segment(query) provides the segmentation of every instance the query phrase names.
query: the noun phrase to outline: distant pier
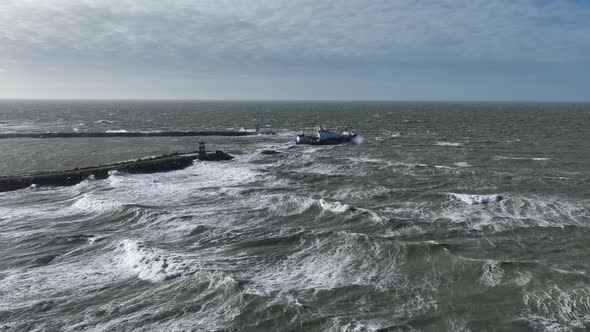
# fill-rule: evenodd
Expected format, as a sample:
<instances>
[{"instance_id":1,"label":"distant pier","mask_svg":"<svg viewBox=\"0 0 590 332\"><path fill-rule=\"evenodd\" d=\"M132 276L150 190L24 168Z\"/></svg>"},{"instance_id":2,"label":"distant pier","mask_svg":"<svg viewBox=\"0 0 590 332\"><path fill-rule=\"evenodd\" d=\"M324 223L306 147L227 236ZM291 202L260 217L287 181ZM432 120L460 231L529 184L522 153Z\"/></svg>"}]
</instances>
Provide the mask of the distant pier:
<instances>
[{"instance_id":1,"label":"distant pier","mask_svg":"<svg viewBox=\"0 0 590 332\"><path fill-rule=\"evenodd\" d=\"M114 131L112 132L58 132L36 133L0 133L0 139L17 138L70 138L89 137L93 138L110 137L174 137L209 136L247 136L258 135L258 132L252 131L167 131L145 132L122 132Z\"/></svg>"},{"instance_id":2,"label":"distant pier","mask_svg":"<svg viewBox=\"0 0 590 332\"><path fill-rule=\"evenodd\" d=\"M14 176L0 177L0 192L6 192L26 188L33 185L44 186L69 186L77 184L90 177L97 179L104 179L108 178L110 172L115 171L130 173L149 173L164 172L182 169L192 165L194 160L215 161L230 160L234 157L222 151L209 152L205 151L205 146L203 142L199 142L199 151L188 153L175 153L156 157L90 167L78 168L72 170L40 173L18 176Z\"/></svg>"}]
</instances>

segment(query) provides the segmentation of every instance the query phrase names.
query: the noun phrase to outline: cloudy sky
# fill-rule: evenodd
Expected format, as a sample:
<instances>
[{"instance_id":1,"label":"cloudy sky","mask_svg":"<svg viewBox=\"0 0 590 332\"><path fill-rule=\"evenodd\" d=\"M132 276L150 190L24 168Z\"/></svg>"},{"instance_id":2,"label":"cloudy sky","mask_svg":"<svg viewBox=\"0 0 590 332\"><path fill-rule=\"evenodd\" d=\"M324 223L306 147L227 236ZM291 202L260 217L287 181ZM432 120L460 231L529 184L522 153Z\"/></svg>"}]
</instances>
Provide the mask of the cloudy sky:
<instances>
[{"instance_id":1,"label":"cloudy sky","mask_svg":"<svg viewBox=\"0 0 590 332\"><path fill-rule=\"evenodd\" d=\"M580 0L318 0L0 0L0 98L171 98L196 99L451 100L590 100L590 1Z\"/></svg>"}]
</instances>

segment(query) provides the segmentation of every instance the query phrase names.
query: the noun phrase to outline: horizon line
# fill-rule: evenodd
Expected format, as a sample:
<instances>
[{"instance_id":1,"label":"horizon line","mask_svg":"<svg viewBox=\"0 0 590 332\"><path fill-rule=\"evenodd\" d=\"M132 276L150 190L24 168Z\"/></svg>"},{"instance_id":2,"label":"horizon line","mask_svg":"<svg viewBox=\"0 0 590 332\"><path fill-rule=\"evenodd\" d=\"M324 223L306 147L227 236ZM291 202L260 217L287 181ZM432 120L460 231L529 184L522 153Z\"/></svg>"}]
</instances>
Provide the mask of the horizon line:
<instances>
[{"instance_id":1,"label":"horizon line","mask_svg":"<svg viewBox=\"0 0 590 332\"><path fill-rule=\"evenodd\" d=\"M26 98L18 97L16 98L0 98L0 102L9 101L39 101L56 102L60 101L64 102L71 101L94 101L98 102L102 101L143 102L141 101L158 102L253 102L307 102L330 103L419 103L538 103L589 104L590 100L534 100L522 99L502 100L452 99L443 99L439 100L435 99L338 99L281 99L269 98L265 99L261 98L164 98L34 98Z\"/></svg>"}]
</instances>

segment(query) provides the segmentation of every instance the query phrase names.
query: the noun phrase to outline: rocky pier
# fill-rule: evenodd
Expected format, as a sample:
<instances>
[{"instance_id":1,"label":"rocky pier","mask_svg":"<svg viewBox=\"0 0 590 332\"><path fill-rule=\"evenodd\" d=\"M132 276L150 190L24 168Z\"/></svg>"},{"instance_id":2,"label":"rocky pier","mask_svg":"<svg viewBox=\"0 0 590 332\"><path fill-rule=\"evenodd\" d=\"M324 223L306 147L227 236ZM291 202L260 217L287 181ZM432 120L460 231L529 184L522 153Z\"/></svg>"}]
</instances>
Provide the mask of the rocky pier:
<instances>
[{"instance_id":1,"label":"rocky pier","mask_svg":"<svg viewBox=\"0 0 590 332\"><path fill-rule=\"evenodd\" d=\"M62 171L38 173L19 176L10 176L0 177L0 192L6 192L25 188L33 186L69 186L77 184L90 177L97 179L106 179L112 171L116 171L130 173L149 173L164 172L182 169L192 165L195 160L208 161L220 161L233 159L234 157L222 151L208 152L205 149L205 145L202 141L199 145L199 150L191 153L176 153L131 161L75 169Z\"/></svg>"}]
</instances>

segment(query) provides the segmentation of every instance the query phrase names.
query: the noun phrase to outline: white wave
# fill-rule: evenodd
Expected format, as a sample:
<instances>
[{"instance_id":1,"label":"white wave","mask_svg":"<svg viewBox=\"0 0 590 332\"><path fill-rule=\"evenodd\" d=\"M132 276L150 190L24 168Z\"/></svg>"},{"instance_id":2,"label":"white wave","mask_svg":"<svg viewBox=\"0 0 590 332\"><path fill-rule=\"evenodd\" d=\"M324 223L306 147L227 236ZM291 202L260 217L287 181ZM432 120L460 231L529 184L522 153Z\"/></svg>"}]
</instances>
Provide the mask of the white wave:
<instances>
[{"instance_id":1,"label":"white wave","mask_svg":"<svg viewBox=\"0 0 590 332\"><path fill-rule=\"evenodd\" d=\"M586 330L590 324L590 290L582 285L568 286L559 286L552 282L545 284L536 283L523 291L523 301L525 308L523 311L524 318L536 329L548 331L561 331Z\"/></svg>"},{"instance_id":2,"label":"white wave","mask_svg":"<svg viewBox=\"0 0 590 332\"><path fill-rule=\"evenodd\" d=\"M332 190L322 192L322 196L334 198L334 199L348 201L353 203L356 202L361 202L374 199L377 196L383 195L394 190L394 189L372 183L367 183L363 184L359 184L354 191L347 188L343 188L335 192Z\"/></svg>"},{"instance_id":3,"label":"white wave","mask_svg":"<svg viewBox=\"0 0 590 332\"><path fill-rule=\"evenodd\" d=\"M57 259L47 265L29 269L14 270L0 282L0 307L11 308L28 307L42 299L61 298L65 292L72 292L77 296L124 278L131 277L125 271L118 268L111 251L100 253L93 252L80 256L71 257L70 260Z\"/></svg>"},{"instance_id":4,"label":"white wave","mask_svg":"<svg viewBox=\"0 0 590 332\"><path fill-rule=\"evenodd\" d=\"M337 175L342 174L341 168L336 165L315 163L310 166L304 167L299 168L293 171L299 173L316 174L323 175Z\"/></svg>"},{"instance_id":5,"label":"white wave","mask_svg":"<svg viewBox=\"0 0 590 332\"><path fill-rule=\"evenodd\" d=\"M242 273L242 277L247 280L244 290L248 293L276 297L286 293L299 293L300 291L330 289L351 286L371 286L375 292L383 291L396 298L399 304L391 308L396 315L410 316L434 310L437 306L437 296L440 285L440 279L435 271L411 276L403 272L401 268L407 260L405 245L395 242L370 238L365 235L345 232L338 232L327 237L323 236L319 238L302 240L296 252L283 259L257 265L250 271ZM347 317L341 321L337 320L331 329L337 330L354 329L357 325L366 326L371 323L358 322L348 325L352 317Z\"/></svg>"},{"instance_id":6,"label":"white wave","mask_svg":"<svg viewBox=\"0 0 590 332\"><path fill-rule=\"evenodd\" d=\"M330 202L323 200L325 199L320 199L319 201L319 205L323 210L328 211L335 213L343 213L347 211L351 210L351 206L347 205L349 204L344 204L337 201Z\"/></svg>"},{"instance_id":7,"label":"white wave","mask_svg":"<svg viewBox=\"0 0 590 332\"><path fill-rule=\"evenodd\" d=\"M548 161L552 159L545 157L516 157L498 156L494 156L494 159L499 160L521 160L540 161Z\"/></svg>"},{"instance_id":8,"label":"white wave","mask_svg":"<svg viewBox=\"0 0 590 332\"><path fill-rule=\"evenodd\" d=\"M347 321L349 320L344 321L337 317L332 319L332 326L327 327L327 331L340 332L360 332L377 331L381 328L378 324L366 323L355 321Z\"/></svg>"},{"instance_id":9,"label":"white wave","mask_svg":"<svg viewBox=\"0 0 590 332\"><path fill-rule=\"evenodd\" d=\"M504 270L500 267L500 263L495 261L486 261L482 267L482 273L480 277L480 283L483 285L493 287L498 286L501 282L504 274Z\"/></svg>"},{"instance_id":10,"label":"white wave","mask_svg":"<svg viewBox=\"0 0 590 332\"><path fill-rule=\"evenodd\" d=\"M105 123L112 124L116 122L117 121L109 120L102 119L100 120L94 121L94 123Z\"/></svg>"},{"instance_id":11,"label":"white wave","mask_svg":"<svg viewBox=\"0 0 590 332\"><path fill-rule=\"evenodd\" d=\"M360 214L368 214L369 218L372 222L381 223L383 222L383 218L373 211L369 209L361 208L352 206L348 204L342 203L338 201L327 201L323 199L316 201L322 209L322 210L337 214L341 214L347 212L352 212L349 216L345 217L345 221L349 219Z\"/></svg>"},{"instance_id":12,"label":"white wave","mask_svg":"<svg viewBox=\"0 0 590 332\"><path fill-rule=\"evenodd\" d=\"M195 262L190 261L183 257L166 253L158 249L148 247L139 241L126 239L121 242L119 249L121 255L120 262L124 269L128 269L140 279L155 282L163 281L185 275L189 275L195 272L197 269Z\"/></svg>"},{"instance_id":13,"label":"white wave","mask_svg":"<svg viewBox=\"0 0 590 332\"><path fill-rule=\"evenodd\" d=\"M95 235L88 238L87 241L89 245L92 245L96 243L96 241L101 241L105 239L106 237L107 236L99 235Z\"/></svg>"},{"instance_id":14,"label":"white wave","mask_svg":"<svg viewBox=\"0 0 590 332\"><path fill-rule=\"evenodd\" d=\"M275 135L267 135L266 137L272 138L273 136L280 137L292 137L294 140L296 136L302 134L302 132L300 131L295 131L284 129L276 129L273 131L277 134Z\"/></svg>"},{"instance_id":15,"label":"white wave","mask_svg":"<svg viewBox=\"0 0 590 332\"><path fill-rule=\"evenodd\" d=\"M337 158L343 160L348 160L353 162L362 163L377 163L381 164L382 163L386 163L386 160L382 159L373 158L361 156L356 156L358 157L349 157Z\"/></svg>"},{"instance_id":16,"label":"white wave","mask_svg":"<svg viewBox=\"0 0 590 332\"><path fill-rule=\"evenodd\" d=\"M454 164L459 167L471 167L471 165L469 163L465 162L455 162Z\"/></svg>"},{"instance_id":17,"label":"white wave","mask_svg":"<svg viewBox=\"0 0 590 332\"><path fill-rule=\"evenodd\" d=\"M281 261L257 267L257 272L252 276L246 275L253 280L247 287L247 291L257 294L266 294L277 290L322 288L327 289L348 285L373 285L380 286L395 285L401 280L397 269L406 259L405 248L400 244L384 246L378 242L373 241L364 235L340 232L328 238L318 238L314 240L306 240L300 245L300 250ZM388 258L387 264L376 263L376 257Z\"/></svg>"},{"instance_id":18,"label":"white wave","mask_svg":"<svg viewBox=\"0 0 590 332\"><path fill-rule=\"evenodd\" d=\"M485 230L497 232L518 228L539 227L563 227L569 225L575 225L579 227L590 227L590 216L588 212L590 200L584 199L575 199L556 196L528 196L512 195L507 199L483 205L475 203L480 199L464 194L456 194L448 193L448 199L437 204L432 202L409 202L392 204L390 207L382 208L379 213L390 218L406 220L420 220L426 222L432 222L441 218L448 220L461 230L468 229L480 231ZM462 202L466 204L456 204L455 201ZM493 199L495 195L490 195Z\"/></svg>"},{"instance_id":19,"label":"white wave","mask_svg":"<svg viewBox=\"0 0 590 332\"><path fill-rule=\"evenodd\" d=\"M510 216L515 220L532 221L539 226L561 226L570 224L583 225L588 225L590 218L587 213L587 209L590 203L589 201L581 200L568 200L557 197L519 197L516 199L512 198L499 206L501 207L500 215L506 216Z\"/></svg>"},{"instance_id":20,"label":"white wave","mask_svg":"<svg viewBox=\"0 0 590 332\"><path fill-rule=\"evenodd\" d=\"M104 299L103 303L91 305L87 308L81 308L79 315L68 315L61 318L64 326L64 331L106 331L137 330L139 325L141 331L211 331L228 330L232 321L239 315L244 302L243 294L240 290L238 282L226 273L216 272L199 272L174 284L162 285L154 285L140 292L127 293L122 298L115 296ZM145 305L145 303L172 303L179 308L198 308L198 310L188 310L171 314L171 307L167 305ZM96 311L111 313L119 310L122 306L134 308L123 315L111 314L107 320L101 315L97 315ZM146 319L146 317L158 317L158 319Z\"/></svg>"},{"instance_id":21,"label":"white wave","mask_svg":"<svg viewBox=\"0 0 590 332\"><path fill-rule=\"evenodd\" d=\"M219 209L223 211L229 209L235 213L240 213L245 210L249 215L250 222L252 222L252 215L256 215L258 222L265 222L269 220L275 221L277 217L283 217L302 214L310 209L319 208L319 214L316 210L313 218L320 219L325 213L340 214L345 214L342 220L348 220L354 217L365 213L371 222L381 222L383 221L378 214L368 209L360 208L335 200L322 198L314 198L313 195L304 193L273 193L255 192L245 195L239 191L229 192L224 192L234 198Z\"/></svg>"},{"instance_id":22,"label":"white wave","mask_svg":"<svg viewBox=\"0 0 590 332\"><path fill-rule=\"evenodd\" d=\"M364 137L363 137L359 135L354 138L353 137L352 144L360 144L364 141Z\"/></svg>"},{"instance_id":23,"label":"white wave","mask_svg":"<svg viewBox=\"0 0 590 332\"><path fill-rule=\"evenodd\" d=\"M549 179L566 180L571 180L574 178L559 176L545 176L542 178Z\"/></svg>"},{"instance_id":24,"label":"white wave","mask_svg":"<svg viewBox=\"0 0 590 332\"><path fill-rule=\"evenodd\" d=\"M533 276L529 273L525 273L517 272L517 276L513 279L513 283L516 285L520 287L522 287L526 285L531 281L532 277Z\"/></svg>"},{"instance_id":25,"label":"white wave","mask_svg":"<svg viewBox=\"0 0 590 332\"><path fill-rule=\"evenodd\" d=\"M90 193L86 193L79 197L71 206L70 213L82 212L87 213L89 212L101 214L106 214L115 212L121 209L124 205L106 197L102 197L95 194Z\"/></svg>"},{"instance_id":26,"label":"white wave","mask_svg":"<svg viewBox=\"0 0 590 332\"><path fill-rule=\"evenodd\" d=\"M448 320L450 327L450 331L457 332L471 332L471 331L467 326L467 322L465 318L459 317L452 317L448 319Z\"/></svg>"},{"instance_id":27,"label":"white wave","mask_svg":"<svg viewBox=\"0 0 590 332\"><path fill-rule=\"evenodd\" d=\"M119 130L107 130L106 133L128 133L128 131L123 129Z\"/></svg>"},{"instance_id":28,"label":"white wave","mask_svg":"<svg viewBox=\"0 0 590 332\"><path fill-rule=\"evenodd\" d=\"M221 189L250 183L264 179L264 175L259 172L255 166L242 163L238 161L229 163L221 162L206 162L200 161L185 169L173 172L156 174L114 174L107 179L107 183L115 190L103 194L124 204L165 205L176 205L180 203L192 201L197 197L209 197L216 196Z\"/></svg>"},{"instance_id":29,"label":"white wave","mask_svg":"<svg viewBox=\"0 0 590 332\"><path fill-rule=\"evenodd\" d=\"M496 194L490 195L478 195L464 194L450 193L450 196L463 202L471 205L491 203L492 202L499 202L505 198L501 195Z\"/></svg>"},{"instance_id":30,"label":"white wave","mask_svg":"<svg viewBox=\"0 0 590 332\"><path fill-rule=\"evenodd\" d=\"M93 197L89 194L84 194L80 195L80 191L86 191L89 187L93 187L91 181L86 180L74 186L68 187L49 188L47 187L31 186L26 190L10 193L10 197L16 201L30 201L31 203L25 205L21 204L14 206L0 206L0 226L9 222L12 226L30 224L34 227L28 227L26 232L22 234L23 228L18 232L13 232L15 236L45 231L40 225L52 224L51 222L59 220L66 216L77 216L68 222L74 222L87 220L80 215L89 212L105 211L109 209L107 201L92 203ZM42 224L38 223L42 220Z\"/></svg>"},{"instance_id":31,"label":"white wave","mask_svg":"<svg viewBox=\"0 0 590 332\"><path fill-rule=\"evenodd\" d=\"M499 231L521 227L562 227L566 225L575 225L585 227L590 227L590 217L587 212L590 201L566 199L558 197L546 197L534 196L530 197L512 196L495 204L491 204L484 209L477 205L470 204L462 209L455 206L448 206L438 213L438 217L442 216L456 222L467 225L467 227L479 230L489 228Z\"/></svg>"},{"instance_id":32,"label":"white wave","mask_svg":"<svg viewBox=\"0 0 590 332\"><path fill-rule=\"evenodd\" d=\"M258 209L264 210L267 215L271 217L282 217L301 214L315 206L328 209L333 206L336 207L340 202L330 203L325 202L322 207L322 203L323 199L317 200L311 197L311 195L303 195L291 193L278 193L268 194L260 192L261 193L253 193L246 197L235 197L237 198L242 198L229 203L232 208L236 210L243 209L251 210ZM238 196L243 196L238 192Z\"/></svg>"},{"instance_id":33,"label":"white wave","mask_svg":"<svg viewBox=\"0 0 590 332\"><path fill-rule=\"evenodd\" d=\"M457 147L462 145L461 143L455 142L440 141L436 142L436 145L441 146Z\"/></svg>"}]
</instances>

